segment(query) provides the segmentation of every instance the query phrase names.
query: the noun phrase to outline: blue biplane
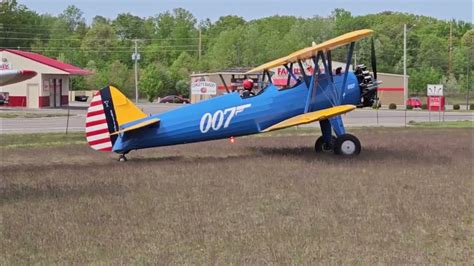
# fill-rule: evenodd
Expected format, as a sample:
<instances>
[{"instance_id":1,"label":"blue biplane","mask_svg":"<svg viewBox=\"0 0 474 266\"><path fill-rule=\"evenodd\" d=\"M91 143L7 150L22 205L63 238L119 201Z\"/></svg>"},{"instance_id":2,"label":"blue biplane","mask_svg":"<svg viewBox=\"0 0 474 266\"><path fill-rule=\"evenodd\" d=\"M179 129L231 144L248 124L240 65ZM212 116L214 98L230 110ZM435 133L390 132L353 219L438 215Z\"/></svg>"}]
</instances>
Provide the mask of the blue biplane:
<instances>
[{"instance_id":1,"label":"blue biplane","mask_svg":"<svg viewBox=\"0 0 474 266\"><path fill-rule=\"evenodd\" d=\"M360 142L355 136L346 133L341 116L357 107L372 106L377 96L377 87L374 49L372 40L372 65L373 77L363 64L358 66L355 71L349 71L355 42L372 34L372 30L365 29L345 34L320 44L302 49L282 58L277 59L250 70L247 74L263 73L260 93L244 96L237 92L232 92L207 100L155 115L148 116L139 109L116 88L108 86L100 90L93 98L88 109L86 121L86 135L88 143L93 149L103 151L112 151L120 154L120 161L125 161L127 153L133 150L170 145L181 144L242 136L277 130L293 126L319 121L322 133L315 143L316 152L333 152L342 155L358 155L361 150ZM345 71L340 70L333 73L332 69L331 50L347 44L348 50ZM278 87L273 84L270 70L283 65L288 71L288 86ZM306 60L311 60L315 67L313 71L306 71L303 65ZM296 63L300 66L302 76L298 77L293 74L293 67Z\"/></svg>"}]
</instances>

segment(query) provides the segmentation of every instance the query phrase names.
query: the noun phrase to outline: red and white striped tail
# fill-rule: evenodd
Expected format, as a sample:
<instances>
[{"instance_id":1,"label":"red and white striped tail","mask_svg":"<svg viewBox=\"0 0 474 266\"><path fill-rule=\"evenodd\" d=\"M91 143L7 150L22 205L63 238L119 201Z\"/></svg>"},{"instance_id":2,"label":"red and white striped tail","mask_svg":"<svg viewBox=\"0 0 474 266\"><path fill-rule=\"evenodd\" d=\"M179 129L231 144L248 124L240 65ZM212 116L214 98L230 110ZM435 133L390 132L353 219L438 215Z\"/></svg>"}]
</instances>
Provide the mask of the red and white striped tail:
<instances>
[{"instance_id":1,"label":"red and white striped tail","mask_svg":"<svg viewBox=\"0 0 474 266\"><path fill-rule=\"evenodd\" d=\"M93 98L88 109L86 119L86 138L88 143L92 149L100 151L112 151L112 142L105 114L102 100L100 92L97 92Z\"/></svg>"}]
</instances>

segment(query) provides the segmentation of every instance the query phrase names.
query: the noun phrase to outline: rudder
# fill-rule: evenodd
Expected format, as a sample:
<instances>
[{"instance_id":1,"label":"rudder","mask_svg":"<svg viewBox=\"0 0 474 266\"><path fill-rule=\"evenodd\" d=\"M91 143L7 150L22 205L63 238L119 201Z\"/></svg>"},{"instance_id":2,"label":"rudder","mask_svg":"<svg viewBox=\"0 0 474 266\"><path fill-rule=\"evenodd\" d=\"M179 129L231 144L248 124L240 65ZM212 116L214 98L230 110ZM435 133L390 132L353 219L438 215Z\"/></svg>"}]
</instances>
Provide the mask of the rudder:
<instances>
[{"instance_id":1,"label":"rudder","mask_svg":"<svg viewBox=\"0 0 474 266\"><path fill-rule=\"evenodd\" d=\"M120 130L120 126L121 126L129 122L146 117L146 114L144 113L116 88L112 86L107 86L96 93L92 99L87 112L86 121L86 138L88 143L92 149L100 151L112 151L113 146L117 138L117 135L110 135Z\"/></svg>"}]
</instances>

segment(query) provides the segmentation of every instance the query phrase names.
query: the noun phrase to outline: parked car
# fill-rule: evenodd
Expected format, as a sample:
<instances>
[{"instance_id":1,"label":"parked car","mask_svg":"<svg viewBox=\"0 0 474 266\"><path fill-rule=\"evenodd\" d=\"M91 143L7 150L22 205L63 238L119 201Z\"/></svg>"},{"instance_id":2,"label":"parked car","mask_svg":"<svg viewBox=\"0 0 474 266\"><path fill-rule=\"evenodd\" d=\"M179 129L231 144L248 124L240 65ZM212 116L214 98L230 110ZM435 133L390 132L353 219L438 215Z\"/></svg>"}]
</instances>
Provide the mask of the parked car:
<instances>
[{"instance_id":1,"label":"parked car","mask_svg":"<svg viewBox=\"0 0 474 266\"><path fill-rule=\"evenodd\" d=\"M76 96L75 97L75 101L87 102L88 98L88 96L82 95L78 95Z\"/></svg>"},{"instance_id":2,"label":"parked car","mask_svg":"<svg viewBox=\"0 0 474 266\"><path fill-rule=\"evenodd\" d=\"M169 95L162 98L161 97L160 103L183 103L185 104L190 103L189 99L185 98L181 96L175 95Z\"/></svg>"},{"instance_id":3,"label":"parked car","mask_svg":"<svg viewBox=\"0 0 474 266\"><path fill-rule=\"evenodd\" d=\"M407 99L406 105L408 106L412 106L414 108L420 108L422 107L422 103L421 99L420 99L417 97L411 97Z\"/></svg>"}]
</instances>

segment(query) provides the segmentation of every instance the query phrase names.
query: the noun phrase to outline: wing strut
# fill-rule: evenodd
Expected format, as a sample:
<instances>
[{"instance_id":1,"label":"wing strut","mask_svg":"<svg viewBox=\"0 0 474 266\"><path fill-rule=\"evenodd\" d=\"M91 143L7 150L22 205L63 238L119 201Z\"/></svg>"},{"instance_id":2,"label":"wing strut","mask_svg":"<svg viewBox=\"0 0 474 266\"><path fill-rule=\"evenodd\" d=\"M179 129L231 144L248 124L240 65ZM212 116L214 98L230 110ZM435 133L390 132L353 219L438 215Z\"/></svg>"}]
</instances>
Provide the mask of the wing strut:
<instances>
[{"instance_id":1,"label":"wing strut","mask_svg":"<svg viewBox=\"0 0 474 266\"><path fill-rule=\"evenodd\" d=\"M301 60L298 60L298 64L300 68L300 72L303 74L303 78L306 85L309 86L308 81L308 76L304 68Z\"/></svg>"},{"instance_id":2,"label":"wing strut","mask_svg":"<svg viewBox=\"0 0 474 266\"><path fill-rule=\"evenodd\" d=\"M350 43L350 45L349 50L347 55L346 66L342 84L340 96L341 102L342 100L343 95L342 95L347 82L348 73L350 64L352 60L353 51L354 49L355 43L354 41Z\"/></svg>"},{"instance_id":3,"label":"wing strut","mask_svg":"<svg viewBox=\"0 0 474 266\"><path fill-rule=\"evenodd\" d=\"M332 70L333 69L332 67L332 63L331 50L329 50L325 53L327 54L327 59L328 67L330 71L329 72L330 77L332 82L334 82Z\"/></svg>"},{"instance_id":4,"label":"wing strut","mask_svg":"<svg viewBox=\"0 0 474 266\"><path fill-rule=\"evenodd\" d=\"M230 94L230 90L229 90L227 85L222 75L223 74L219 74L219 76L221 80L221 81L223 84L228 94L229 92Z\"/></svg>"},{"instance_id":5,"label":"wing strut","mask_svg":"<svg viewBox=\"0 0 474 266\"><path fill-rule=\"evenodd\" d=\"M333 95L333 105L340 105L341 101L340 102L338 98L339 94L337 91L337 88L334 83L333 81L332 70L333 69L329 68L329 64L323 52L321 51L320 50L321 56L321 58L325 71L326 74L329 75L331 83L333 87L332 93Z\"/></svg>"},{"instance_id":6,"label":"wing strut","mask_svg":"<svg viewBox=\"0 0 474 266\"><path fill-rule=\"evenodd\" d=\"M292 77L295 81L297 80L293 73L293 63L290 63L290 64L289 68L287 64L285 64L285 68L286 68L289 74L287 78L287 82L286 86L290 86L290 82Z\"/></svg>"}]
</instances>

